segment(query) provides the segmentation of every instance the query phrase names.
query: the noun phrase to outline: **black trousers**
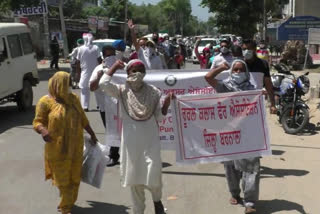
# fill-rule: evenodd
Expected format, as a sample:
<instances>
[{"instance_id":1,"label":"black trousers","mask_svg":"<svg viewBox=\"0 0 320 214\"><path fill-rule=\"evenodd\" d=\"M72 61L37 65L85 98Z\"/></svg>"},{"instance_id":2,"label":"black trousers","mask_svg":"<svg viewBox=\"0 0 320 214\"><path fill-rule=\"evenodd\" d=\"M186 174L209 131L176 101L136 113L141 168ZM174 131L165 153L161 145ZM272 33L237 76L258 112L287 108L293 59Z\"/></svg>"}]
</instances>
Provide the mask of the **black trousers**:
<instances>
[{"instance_id":1,"label":"black trousers","mask_svg":"<svg viewBox=\"0 0 320 214\"><path fill-rule=\"evenodd\" d=\"M116 161L118 161L120 157L119 152L119 147L110 147L109 156L112 159ZM102 112L100 111L101 118L104 126L106 128L105 112Z\"/></svg>"},{"instance_id":2,"label":"black trousers","mask_svg":"<svg viewBox=\"0 0 320 214\"><path fill-rule=\"evenodd\" d=\"M59 59L59 55L54 55L53 57L52 55L51 65L50 63L50 68L53 68L54 65L57 70L59 68L58 63Z\"/></svg>"}]
</instances>

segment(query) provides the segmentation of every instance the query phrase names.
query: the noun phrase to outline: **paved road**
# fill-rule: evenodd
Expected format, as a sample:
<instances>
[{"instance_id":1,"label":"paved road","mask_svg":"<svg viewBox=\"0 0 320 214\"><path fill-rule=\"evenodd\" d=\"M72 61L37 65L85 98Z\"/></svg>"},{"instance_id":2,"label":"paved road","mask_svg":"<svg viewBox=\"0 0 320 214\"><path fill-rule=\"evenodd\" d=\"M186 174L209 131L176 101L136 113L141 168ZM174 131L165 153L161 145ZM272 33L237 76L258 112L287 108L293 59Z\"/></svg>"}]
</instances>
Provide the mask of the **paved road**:
<instances>
[{"instance_id":1,"label":"paved road","mask_svg":"<svg viewBox=\"0 0 320 214\"><path fill-rule=\"evenodd\" d=\"M320 174L319 169L320 157L319 128L314 125L320 118L316 110L312 109L310 114L314 117L311 119L310 130L298 136L285 135L274 116L268 116L274 156L264 158L262 162L260 200L258 207L261 214L279 213L283 214L306 213L319 214L320 206L318 199ZM18 112L14 105L0 106L0 214L56 214L56 207L58 203L58 191L48 181L44 182L43 157L43 143L39 135L34 132L31 125L34 115L33 111L25 113ZM163 201L168 210L168 214L209 214L213 213L230 214L243 213L243 206L232 206L228 204L229 195L226 188L226 183L222 164L207 164L188 166L178 166L175 162L175 154L171 151L162 151L163 165ZM79 197L73 213L80 214L121 214L132 213L129 189L121 188L119 180L119 166L106 169L102 189L96 189L85 184L81 184ZM52 71L43 66L40 72L41 82L34 90L35 97L34 105L39 98L47 93L48 78L52 75ZM99 139L103 140L104 130L98 113L93 111L86 113ZM153 209L150 194L147 194L147 203L146 214L153 214ZM93 98L91 106L95 106Z\"/></svg>"}]
</instances>

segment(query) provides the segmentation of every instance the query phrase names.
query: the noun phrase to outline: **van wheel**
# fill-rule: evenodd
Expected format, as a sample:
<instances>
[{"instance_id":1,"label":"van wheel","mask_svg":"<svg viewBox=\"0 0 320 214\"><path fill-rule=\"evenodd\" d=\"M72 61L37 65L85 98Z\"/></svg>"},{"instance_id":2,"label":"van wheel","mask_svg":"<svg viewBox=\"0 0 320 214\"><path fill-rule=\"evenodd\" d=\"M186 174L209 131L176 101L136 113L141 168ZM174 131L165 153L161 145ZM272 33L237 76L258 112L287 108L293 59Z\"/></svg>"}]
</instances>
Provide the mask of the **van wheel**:
<instances>
[{"instance_id":1,"label":"van wheel","mask_svg":"<svg viewBox=\"0 0 320 214\"><path fill-rule=\"evenodd\" d=\"M26 80L24 80L23 83L23 89L18 92L16 98L17 104L19 111L24 111L28 110L32 107L33 101L33 94L32 87L30 81Z\"/></svg>"}]
</instances>

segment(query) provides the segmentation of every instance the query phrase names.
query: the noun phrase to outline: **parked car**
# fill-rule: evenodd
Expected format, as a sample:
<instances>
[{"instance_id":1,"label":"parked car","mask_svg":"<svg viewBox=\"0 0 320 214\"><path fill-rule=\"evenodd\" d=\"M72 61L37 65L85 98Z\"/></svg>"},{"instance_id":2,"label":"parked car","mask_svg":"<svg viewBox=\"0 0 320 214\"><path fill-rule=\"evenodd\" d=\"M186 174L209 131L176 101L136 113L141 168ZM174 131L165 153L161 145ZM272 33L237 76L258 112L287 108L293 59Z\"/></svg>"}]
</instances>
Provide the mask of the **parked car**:
<instances>
[{"instance_id":1,"label":"parked car","mask_svg":"<svg viewBox=\"0 0 320 214\"><path fill-rule=\"evenodd\" d=\"M202 52L206 45L211 44L212 47L214 47L218 45L219 45L219 40L215 38L204 38L202 39L201 39L199 44L198 49L199 54L202 54ZM199 63L199 62L195 54L195 50L193 48L192 57L193 64Z\"/></svg>"},{"instance_id":2,"label":"parked car","mask_svg":"<svg viewBox=\"0 0 320 214\"><path fill-rule=\"evenodd\" d=\"M34 51L29 30L26 25L18 23L0 23L0 105L9 102L16 102L19 110L23 111L31 108L33 103L33 93L32 86L36 86L39 82L36 55Z\"/></svg>"}]
</instances>

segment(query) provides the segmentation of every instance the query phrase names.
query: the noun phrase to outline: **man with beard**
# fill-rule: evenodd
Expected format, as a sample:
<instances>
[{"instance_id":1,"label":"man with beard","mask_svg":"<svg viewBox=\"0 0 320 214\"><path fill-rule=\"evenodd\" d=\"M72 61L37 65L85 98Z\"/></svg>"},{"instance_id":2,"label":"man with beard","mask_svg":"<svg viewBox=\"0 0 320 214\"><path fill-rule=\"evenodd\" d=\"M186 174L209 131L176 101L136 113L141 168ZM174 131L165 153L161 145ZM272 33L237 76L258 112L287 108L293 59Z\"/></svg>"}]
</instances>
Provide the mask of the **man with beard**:
<instances>
[{"instance_id":1,"label":"man with beard","mask_svg":"<svg viewBox=\"0 0 320 214\"><path fill-rule=\"evenodd\" d=\"M164 69L164 66L161 59L157 53L156 52L156 47L154 42L152 41L147 41L145 45L146 45L145 49L141 48L139 43L137 41L135 31L135 26L131 20L128 21L128 26L131 32L132 41L135 47L135 49L138 54L138 60L139 58L143 62L146 67L147 70L153 70Z\"/></svg>"}]
</instances>

